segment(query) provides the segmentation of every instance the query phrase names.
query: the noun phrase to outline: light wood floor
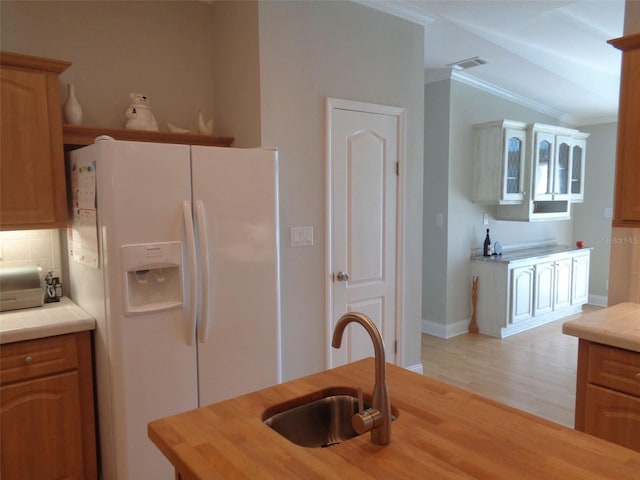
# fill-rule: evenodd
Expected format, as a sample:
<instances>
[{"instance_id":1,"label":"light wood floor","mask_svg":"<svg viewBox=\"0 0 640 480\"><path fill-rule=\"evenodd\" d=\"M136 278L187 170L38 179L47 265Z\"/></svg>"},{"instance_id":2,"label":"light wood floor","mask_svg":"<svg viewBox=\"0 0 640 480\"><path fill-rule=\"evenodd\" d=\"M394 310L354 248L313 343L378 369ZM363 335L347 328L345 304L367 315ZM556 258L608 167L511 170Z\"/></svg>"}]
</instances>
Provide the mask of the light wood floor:
<instances>
[{"instance_id":1,"label":"light wood floor","mask_svg":"<svg viewBox=\"0 0 640 480\"><path fill-rule=\"evenodd\" d=\"M422 333L422 364L426 375L572 428L574 424L575 391L578 339L561 333L562 323L580 316L576 315L501 339L483 335L466 334L445 340ZM583 311L588 312L599 308L586 305Z\"/></svg>"}]
</instances>

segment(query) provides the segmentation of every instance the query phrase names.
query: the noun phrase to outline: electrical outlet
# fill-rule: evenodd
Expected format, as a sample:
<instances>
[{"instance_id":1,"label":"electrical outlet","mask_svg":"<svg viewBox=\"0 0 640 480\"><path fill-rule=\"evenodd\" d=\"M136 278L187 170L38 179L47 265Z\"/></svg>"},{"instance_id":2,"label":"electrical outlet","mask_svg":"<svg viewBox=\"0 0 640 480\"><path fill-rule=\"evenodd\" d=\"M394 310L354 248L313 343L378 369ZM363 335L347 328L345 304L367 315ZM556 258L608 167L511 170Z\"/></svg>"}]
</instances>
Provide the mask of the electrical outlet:
<instances>
[{"instance_id":1,"label":"electrical outlet","mask_svg":"<svg viewBox=\"0 0 640 480\"><path fill-rule=\"evenodd\" d=\"M482 216L482 220L484 226L489 225L489 217L488 213L483 213Z\"/></svg>"}]
</instances>

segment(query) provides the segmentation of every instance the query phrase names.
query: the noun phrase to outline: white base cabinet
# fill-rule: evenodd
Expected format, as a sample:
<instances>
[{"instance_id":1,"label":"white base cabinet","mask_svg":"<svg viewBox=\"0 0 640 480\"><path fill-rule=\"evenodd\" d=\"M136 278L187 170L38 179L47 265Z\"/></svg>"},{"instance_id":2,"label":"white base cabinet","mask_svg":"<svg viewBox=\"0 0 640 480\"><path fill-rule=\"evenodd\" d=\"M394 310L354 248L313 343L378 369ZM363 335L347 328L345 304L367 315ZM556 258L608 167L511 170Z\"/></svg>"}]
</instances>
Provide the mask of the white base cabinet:
<instances>
[{"instance_id":1,"label":"white base cabinet","mask_svg":"<svg viewBox=\"0 0 640 480\"><path fill-rule=\"evenodd\" d=\"M486 258L482 257L472 259L472 277L478 277L478 295L476 318L480 333L502 338L582 311L582 305L587 303L589 278L590 249L574 250L545 255L520 256L513 260L497 257Z\"/></svg>"}]
</instances>

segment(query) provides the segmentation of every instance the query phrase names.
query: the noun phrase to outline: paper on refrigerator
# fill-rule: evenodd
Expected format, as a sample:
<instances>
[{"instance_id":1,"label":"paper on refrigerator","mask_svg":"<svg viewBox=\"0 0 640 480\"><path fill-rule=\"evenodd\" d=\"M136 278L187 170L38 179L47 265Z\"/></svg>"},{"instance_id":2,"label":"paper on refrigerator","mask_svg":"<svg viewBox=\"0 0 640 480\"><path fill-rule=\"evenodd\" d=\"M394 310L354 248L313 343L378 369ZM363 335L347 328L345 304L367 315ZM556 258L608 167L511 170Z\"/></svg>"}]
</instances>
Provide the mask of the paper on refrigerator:
<instances>
[{"instance_id":1,"label":"paper on refrigerator","mask_svg":"<svg viewBox=\"0 0 640 480\"><path fill-rule=\"evenodd\" d=\"M69 254L76 262L97 268L99 267L98 234L96 206L96 165L94 160L83 160L75 158L71 162L71 177L73 218L71 227L68 233Z\"/></svg>"}]
</instances>

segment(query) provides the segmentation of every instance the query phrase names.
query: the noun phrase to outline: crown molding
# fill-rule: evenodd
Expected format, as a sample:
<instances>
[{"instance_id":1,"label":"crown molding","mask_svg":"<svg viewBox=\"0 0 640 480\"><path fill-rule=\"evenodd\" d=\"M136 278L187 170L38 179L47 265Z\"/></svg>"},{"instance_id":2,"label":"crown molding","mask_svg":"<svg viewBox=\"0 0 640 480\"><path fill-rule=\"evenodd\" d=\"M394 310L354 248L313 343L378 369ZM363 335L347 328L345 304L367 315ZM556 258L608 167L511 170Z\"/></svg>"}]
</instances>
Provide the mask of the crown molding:
<instances>
[{"instance_id":1,"label":"crown molding","mask_svg":"<svg viewBox=\"0 0 640 480\"><path fill-rule=\"evenodd\" d=\"M425 72L425 84L429 84L444 80L454 80L485 92L510 101L552 117L563 121L567 118L567 114L549 106L533 100L506 89L459 71L449 68Z\"/></svg>"}]
</instances>

